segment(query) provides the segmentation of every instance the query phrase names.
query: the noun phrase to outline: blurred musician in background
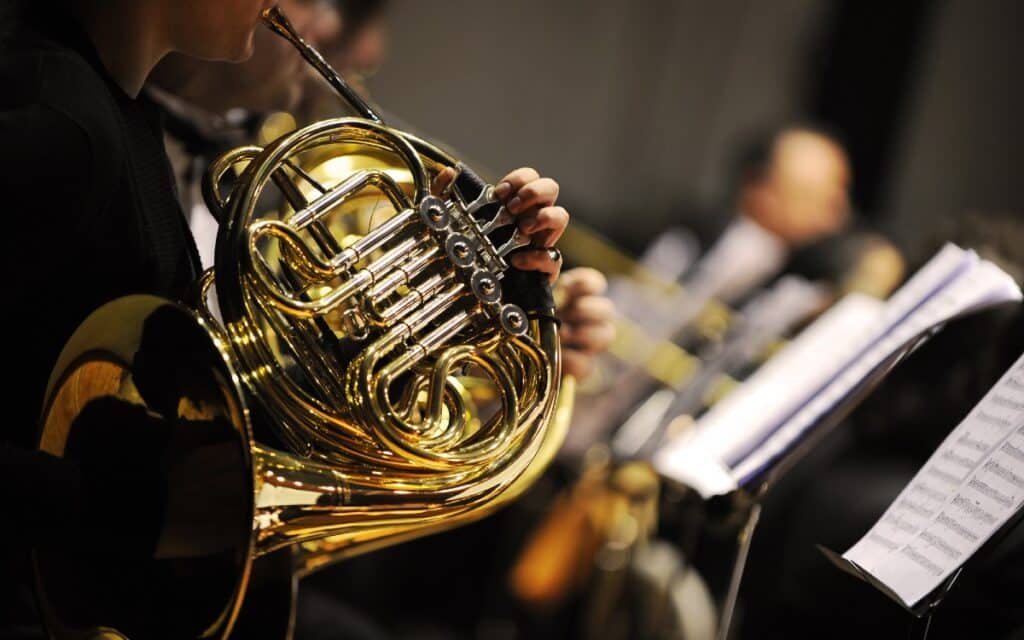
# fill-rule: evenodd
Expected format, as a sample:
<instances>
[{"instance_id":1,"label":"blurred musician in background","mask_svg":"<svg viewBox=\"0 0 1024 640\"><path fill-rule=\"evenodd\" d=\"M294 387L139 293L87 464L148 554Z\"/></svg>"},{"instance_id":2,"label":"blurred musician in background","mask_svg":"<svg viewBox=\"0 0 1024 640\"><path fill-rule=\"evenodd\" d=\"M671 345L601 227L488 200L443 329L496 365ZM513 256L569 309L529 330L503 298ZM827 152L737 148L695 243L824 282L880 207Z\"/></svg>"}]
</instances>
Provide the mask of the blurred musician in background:
<instances>
[{"instance_id":1,"label":"blurred musician in background","mask_svg":"<svg viewBox=\"0 0 1024 640\"><path fill-rule=\"evenodd\" d=\"M725 336L735 319L744 317L748 326L776 326L786 335L845 292L857 291L884 298L901 282L905 268L900 254L882 235L864 228L853 218L850 192L852 177L848 155L837 138L807 123L769 128L747 137L734 155L727 206L695 217L690 225L696 244L688 232L671 227L657 238L639 262L657 276L678 280L680 287L658 286L623 276L613 280L612 296L631 328L614 350L620 360L609 357L598 364L599 374L574 414L574 425L562 451L579 458L593 445L608 440L657 390L670 385L685 405L714 394L697 385L689 375L655 376L652 371L684 371L689 355L701 360L711 380L714 363L704 361L724 352L723 343L743 334ZM750 370L756 363L744 360L715 373L734 375ZM667 355L678 351L684 354L670 365ZM802 291L799 305L791 300L794 290ZM783 339L785 335L765 335L763 339ZM670 350L657 346L670 341ZM690 405L683 414L699 409ZM707 320L725 315L725 321ZM702 251L695 262L691 256Z\"/></svg>"},{"instance_id":2,"label":"blurred musician in background","mask_svg":"<svg viewBox=\"0 0 1024 640\"><path fill-rule=\"evenodd\" d=\"M613 322L615 311L612 301L606 296L607 280L601 272L588 267L578 267L564 272L558 281L555 290L558 317L562 320L560 335L563 347L563 372L583 381L593 372L596 357L607 349L616 334Z\"/></svg>"},{"instance_id":3,"label":"blurred musician in background","mask_svg":"<svg viewBox=\"0 0 1024 640\"><path fill-rule=\"evenodd\" d=\"M696 295L728 304L738 303L782 273L797 273L810 279L831 281L840 291L859 290L884 298L902 279L903 265L899 253L881 236L857 228L851 212L850 187L853 178L847 153L837 138L814 126L798 124L769 130L752 137L740 148L733 171L732 203L736 216L706 216L693 227L706 253L683 279Z\"/></svg>"},{"instance_id":4,"label":"blurred musician in background","mask_svg":"<svg viewBox=\"0 0 1024 640\"><path fill-rule=\"evenodd\" d=\"M907 614L880 594L834 569L816 549L817 543L833 549L848 549L882 514L949 433L1024 350L1024 311L1019 304L986 311L949 325L891 373L881 393L871 395L851 417L846 428L834 432L770 492L753 544L744 583L745 607L743 638L779 638L804 637L865 638L882 629L902 629L907 625ZM1019 596L1024 588L1024 527L1019 526L974 560L940 607L931 638L1010 637L1011 628L1023 633L1024 605ZM1024 218L1018 213L986 213L936 217L931 228L917 236L921 256L932 254L948 241L974 249L1020 281L1024 271Z\"/></svg>"},{"instance_id":5,"label":"blurred musician in background","mask_svg":"<svg viewBox=\"0 0 1024 640\"><path fill-rule=\"evenodd\" d=\"M743 598L739 614L744 638L787 638L802 637L861 638L877 636L879 630L899 630L908 626L908 614L876 592L836 570L817 549L816 544L840 550L849 548L879 518L955 424L996 381L1024 349L1024 314L1019 306L1005 306L957 322L929 341L893 372L881 392L869 397L844 428L835 430L759 501L764 506L743 577ZM1023 631L1024 609L1018 596L1024 586L1024 528L1018 527L982 553L964 573L939 611L938 630L927 637L952 638L974 637L1019 638L1009 630ZM947 241L974 249L1019 281L1024 269L1024 227L1018 215L971 215L952 225L938 216L915 238L925 244L915 270ZM689 557L702 567L717 549L704 547ZM727 556L735 551L736 528L727 528ZM719 583L729 578L727 563L717 562ZM686 540L686 536L670 535L672 540Z\"/></svg>"},{"instance_id":6,"label":"blurred musician in background","mask_svg":"<svg viewBox=\"0 0 1024 640\"><path fill-rule=\"evenodd\" d=\"M812 124L799 123L766 130L750 137L738 150L732 172L734 217L707 217L693 228L706 252L682 278L684 289L700 302L713 300L741 308L783 275L795 275L830 288L823 306L852 290L885 299L901 282L906 270L901 252L881 234L866 227L854 214L850 193L853 176L849 158L838 136ZM812 477L795 475L783 487L774 488L754 542L762 550L747 569L754 584L748 603L759 621L748 629L757 637L767 623L761 616L770 615L778 569L774 550L787 543L792 530L777 534L789 510L799 508L798 488L816 480ZM716 593L724 594L733 551L732 529L720 539L713 526L703 526L701 531L684 534L700 541L690 561L695 563ZM835 451L829 447L808 457L824 466Z\"/></svg>"}]
</instances>

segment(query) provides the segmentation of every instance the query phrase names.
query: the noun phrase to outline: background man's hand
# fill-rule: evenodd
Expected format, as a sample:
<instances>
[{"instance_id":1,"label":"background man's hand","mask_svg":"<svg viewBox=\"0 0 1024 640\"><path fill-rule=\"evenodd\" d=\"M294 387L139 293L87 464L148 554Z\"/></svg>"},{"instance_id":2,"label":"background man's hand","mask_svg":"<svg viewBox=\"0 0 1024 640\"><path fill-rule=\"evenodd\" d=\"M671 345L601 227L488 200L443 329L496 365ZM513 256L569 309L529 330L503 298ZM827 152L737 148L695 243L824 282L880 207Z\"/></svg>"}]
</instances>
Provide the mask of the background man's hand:
<instances>
[{"instance_id":1,"label":"background man's hand","mask_svg":"<svg viewBox=\"0 0 1024 640\"><path fill-rule=\"evenodd\" d=\"M615 334L614 322L614 306L611 300L603 295L607 288L607 281L599 271L589 268L575 268L563 273L556 283L556 299L561 300L556 313L562 321L560 332L563 350L563 372L581 380L590 374L594 366L595 357L607 349Z\"/></svg>"}]
</instances>

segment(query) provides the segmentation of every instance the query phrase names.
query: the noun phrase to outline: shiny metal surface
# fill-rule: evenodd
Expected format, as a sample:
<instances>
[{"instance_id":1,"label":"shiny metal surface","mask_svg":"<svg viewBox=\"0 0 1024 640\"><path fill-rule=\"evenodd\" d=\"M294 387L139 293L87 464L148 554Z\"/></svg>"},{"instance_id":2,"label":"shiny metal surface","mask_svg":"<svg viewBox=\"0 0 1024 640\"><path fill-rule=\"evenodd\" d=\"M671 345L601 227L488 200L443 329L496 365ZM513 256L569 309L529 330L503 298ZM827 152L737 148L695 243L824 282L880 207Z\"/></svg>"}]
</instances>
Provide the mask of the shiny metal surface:
<instances>
[{"instance_id":1,"label":"shiny metal surface","mask_svg":"<svg viewBox=\"0 0 1024 640\"><path fill-rule=\"evenodd\" d=\"M88 507L123 516L90 537L82 531L69 532L62 546L34 552L38 602L51 636L59 638L119 637L114 630L129 638L164 637L215 637L232 624L251 569L254 544L249 412L237 379L227 365L223 345L211 340L205 326L188 309L153 296L132 296L109 303L90 316L66 346L50 381L40 449L87 467L106 470L112 485L109 491L90 500Z\"/></svg>"},{"instance_id":2,"label":"shiny metal surface","mask_svg":"<svg viewBox=\"0 0 1024 640\"><path fill-rule=\"evenodd\" d=\"M572 388L560 391L560 354L557 330L547 309L536 318L504 299L505 251L488 234L510 222L501 208L490 223L470 215L494 200L490 186L474 201L454 189L431 195L430 183L444 167L463 167L439 148L384 125L367 106L364 118L342 118L315 123L267 144L233 150L211 165L203 187L208 206L221 223L214 269L202 277L192 309L158 298L139 296L114 301L90 316L67 345L51 381L39 447L87 465L108 464L127 495L168 493L159 518L134 520L131 503L110 530L112 545L125 551L116 560L70 545L67 553L36 554L37 582L47 626L55 637L88 637L104 627L131 637L227 637L234 627L255 567L285 561L287 582L339 558L448 528L483 516L520 494L553 458L568 428ZM279 10L266 13L266 23L293 43L347 100L344 82L290 28ZM361 160L327 179L305 172L307 154L328 155L351 152ZM146 438L134 433L142 415Z\"/></svg>"},{"instance_id":3,"label":"shiny metal surface","mask_svg":"<svg viewBox=\"0 0 1024 640\"><path fill-rule=\"evenodd\" d=\"M343 78L333 70L324 58L314 49L306 43L292 26L283 12L276 6L265 11L262 16L265 24L276 33L287 40L302 54L305 59L334 90L355 110L357 114L366 119L380 122L381 118Z\"/></svg>"}]
</instances>

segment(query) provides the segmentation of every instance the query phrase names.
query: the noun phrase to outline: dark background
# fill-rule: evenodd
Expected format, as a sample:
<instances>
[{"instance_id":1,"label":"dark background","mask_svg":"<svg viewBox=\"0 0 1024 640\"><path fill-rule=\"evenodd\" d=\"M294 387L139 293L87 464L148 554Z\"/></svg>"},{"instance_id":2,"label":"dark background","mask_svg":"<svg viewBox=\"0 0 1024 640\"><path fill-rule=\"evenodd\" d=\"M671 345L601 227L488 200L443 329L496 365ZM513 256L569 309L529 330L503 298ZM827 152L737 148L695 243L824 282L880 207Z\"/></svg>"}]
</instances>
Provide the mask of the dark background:
<instances>
[{"instance_id":1,"label":"dark background","mask_svg":"<svg viewBox=\"0 0 1024 640\"><path fill-rule=\"evenodd\" d=\"M1020 118L1024 111L1024 49L1019 36L1024 6L1015 0L906 0L890 3L849 0L719 0L653 0L630 2L607 0L447 0L444 4L394 0L392 61L369 83L375 98L394 112L457 149L468 161L496 172L527 163L558 179L574 216L635 252L656 231L700 208L722 204L731 153L749 130L780 121L809 118L834 127L846 140L855 169L854 201L861 214L890 232L913 254L913 241L938 217L972 210L1024 212L1019 176L1023 158Z\"/></svg>"}]
</instances>

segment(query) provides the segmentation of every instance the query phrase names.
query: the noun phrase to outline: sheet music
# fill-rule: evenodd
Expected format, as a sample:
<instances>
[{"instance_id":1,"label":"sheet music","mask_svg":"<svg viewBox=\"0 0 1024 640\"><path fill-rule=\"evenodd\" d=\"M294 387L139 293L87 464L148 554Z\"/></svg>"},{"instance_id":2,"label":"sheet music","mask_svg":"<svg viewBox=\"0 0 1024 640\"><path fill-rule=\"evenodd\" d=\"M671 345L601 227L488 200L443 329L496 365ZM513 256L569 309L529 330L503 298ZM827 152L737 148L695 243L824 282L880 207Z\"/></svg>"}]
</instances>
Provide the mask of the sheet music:
<instances>
[{"instance_id":1,"label":"sheet music","mask_svg":"<svg viewBox=\"0 0 1024 640\"><path fill-rule=\"evenodd\" d=\"M704 408L709 386L724 375L729 375L750 363L762 353L771 341L788 334L791 329L824 307L829 295L827 287L794 275L785 275L770 288L760 293L741 308L721 346L703 355L701 370L682 390L660 390L647 399L626 421L612 439L612 448L616 455L624 458L639 456L649 458L662 443L662 436L670 422L680 415L697 416Z\"/></svg>"},{"instance_id":2,"label":"sheet music","mask_svg":"<svg viewBox=\"0 0 1024 640\"><path fill-rule=\"evenodd\" d=\"M702 417L690 436L671 442L654 456L654 465L661 473L684 482L699 481L690 470L682 469L684 462L700 456L711 456L718 465L729 469L737 485L745 484L795 446L822 418L881 365L923 333L959 315L997 302L1022 299L1015 281L995 266L979 259L976 253L948 244L884 304L866 296L848 295L800 335L789 347L766 364L742 386Z\"/></svg>"},{"instance_id":3,"label":"sheet music","mask_svg":"<svg viewBox=\"0 0 1024 640\"><path fill-rule=\"evenodd\" d=\"M846 360L860 344L866 328L878 319L884 303L865 295L855 294L845 298L828 311L779 354L764 365L741 387L718 403L700 419L693 444L704 448L718 459L727 463L734 456L759 442L771 426L780 422L815 389L825 384L835 373L837 364Z\"/></svg>"},{"instance_id":4,"label":"sheet music","mask_svg":"<svg viewBox=\"0 0 1024 640\"><path fill-rule=\"evenodd\" d=\"M736 487L735 482L725 483L722 478L723 461L735 451L743 451L765 437L766 430L783 419L797 405L805 400L809 388L821 387L835 373L836 363L849 357L860 343L860 337L881 315L884 305L881 301L862 294L852 294L845 297L815 321L781 352L762 366L741 386L710 409L699 421L693 433L670 442L654 455L653 463L661 474L687 484L707 497ZM715 463L695 465L693 460L709 459ZM703 478L705 471L711 472L708 479Z\"/></svg>"},{"instance_id":5,"label":"sheet music","mask_svg":"<svg viewBox=\"0 0 1024 640\"><path fill-rule=\"evenodd\" d=\"M1013 514L1024 506L1024 358L1023 354L1000 380L946 439L868 533L843 555L886 585L908 606L912 607L934 590L987 541Z\"/></svg>"},{"instance_id":6,"label":"sheet music","mask_svg":"<svg viewBox=\"0 0 1024 640\"><path fill-rule=\"evenodd\" d=\"M1021 293L1013 279L993 265L970 254L973 258L968 269L911 313L904 317L877 342L853 362L820 393L815 396L781 428L743 460L732 464L737 481L742 485L786 452L833 407L854 390L857 385L868 377L892 355L915 338L931 328L993 302L1021 299ZM886 315L890 315L892 309L888 307Z\"/></svg>"}]
</instances>

